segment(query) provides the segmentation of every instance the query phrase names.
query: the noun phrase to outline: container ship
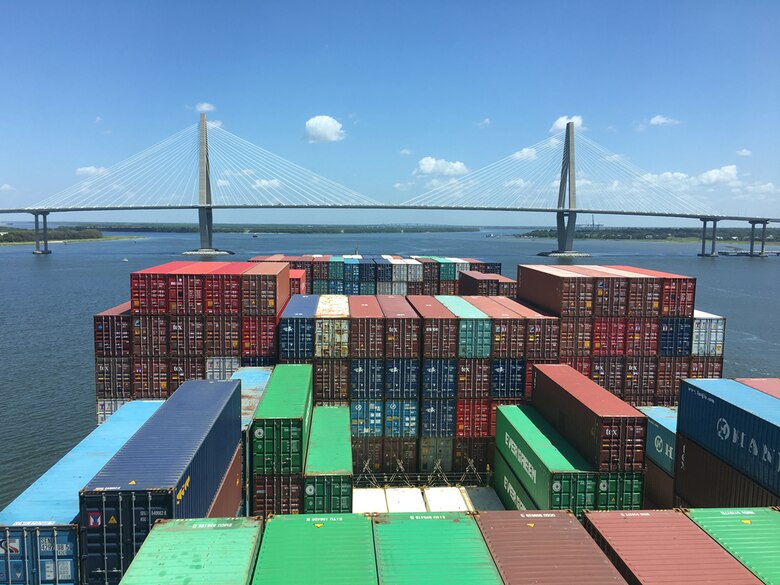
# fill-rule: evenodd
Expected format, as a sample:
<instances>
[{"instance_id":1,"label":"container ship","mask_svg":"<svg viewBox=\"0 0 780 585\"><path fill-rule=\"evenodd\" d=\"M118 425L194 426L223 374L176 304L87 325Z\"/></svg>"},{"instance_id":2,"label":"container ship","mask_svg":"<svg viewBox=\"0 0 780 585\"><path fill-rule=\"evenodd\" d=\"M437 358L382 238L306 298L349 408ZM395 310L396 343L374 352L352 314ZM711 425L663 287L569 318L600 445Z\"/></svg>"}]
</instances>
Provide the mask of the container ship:
<instances>
[{"instance_id":1,"label":"container ship","mask_svg":"<svg viewBox=\"0 0 780 585\"><path fill-rule=\"evenodd\" d=\"M470 258L278 254L237 262L172 262L131 273L129 301L94 316L97 428L0 513L0 584L139 584L288 583L315 579L325 583L751 583L780 583L780 467L771 454L780 451L780 378L722 379L726 318L698 310L695 278L634 267L519 265L514 279L501 275L500 264Z\"/></svg>"}]
</instances>

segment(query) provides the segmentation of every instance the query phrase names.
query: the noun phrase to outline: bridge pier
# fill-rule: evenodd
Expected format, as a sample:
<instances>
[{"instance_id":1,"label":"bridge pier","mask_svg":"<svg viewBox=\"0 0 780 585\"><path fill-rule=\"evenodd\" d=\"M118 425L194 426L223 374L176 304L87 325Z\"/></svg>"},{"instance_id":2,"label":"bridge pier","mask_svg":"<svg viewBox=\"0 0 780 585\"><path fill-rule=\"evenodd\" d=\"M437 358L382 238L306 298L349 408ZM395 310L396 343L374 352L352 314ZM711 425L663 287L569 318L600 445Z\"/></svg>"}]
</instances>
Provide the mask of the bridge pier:
<instances>
[{"instance_id":1,"label":"bridge pier","mask_svg":"<svg viewBox=\"0 0 780 585\"><path fill-rule=\"evenodd\" d=\"M715 257L718 255L716 251L717 224L718 220L706 218L701 218L702 224L701 252L697 256L706 257ZM706 252L707 234L707 226L710 221L712 221L711 242L711 248L709 253Z\"/></svg>"},{"instance_id":2,"label":"bridge pier","mask_svg":"<svg viewBox=\"0 0 780 585\"><path fill-rule=\"evenodd\" d=\"M766 236L766 231L768 222L763 220L762 225L761 244L760 255L761 256L766 256L765 252Z\"/></svg>"},{"instance_id":3,"label":"bridge pier","mask_svg":"<svg viewBox=\"0 0 780 585\"><path fill-rule=\"evenodd\" d=\"M32 254L41 255L51 254L51 251L48 246L48 231L47 220L48 212L43 212L41 213L34 213L35 225L35 235L36 247ZM41 250L40 243L41 239L39 221L39 215L42 216L43 224L43 250Z\"/></svg>"}]
</instances>

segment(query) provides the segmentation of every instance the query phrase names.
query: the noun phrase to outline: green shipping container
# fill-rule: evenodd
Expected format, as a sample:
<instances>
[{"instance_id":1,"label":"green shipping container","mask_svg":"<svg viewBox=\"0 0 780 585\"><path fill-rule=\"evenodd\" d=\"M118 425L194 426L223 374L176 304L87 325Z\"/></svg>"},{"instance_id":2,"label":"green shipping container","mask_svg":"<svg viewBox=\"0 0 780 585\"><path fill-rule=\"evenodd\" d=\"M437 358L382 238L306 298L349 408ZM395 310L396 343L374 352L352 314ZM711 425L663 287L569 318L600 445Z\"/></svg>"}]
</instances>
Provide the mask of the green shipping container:
<instances>
[{"instance_id":1,"label":"green shipping container","mask_svg":"<svg viewBox=\"0 0 780 585\"><path fill-rule=\"evenodd\" d=\"M780 511L776 508L745 508L733 509L712 508L686 510L686 514L711 537L762 581L768 584L780 584Z\"/></svg>"},{"instance_id":2,"label":"green shipping container","mask_svg":"<svg viewBox=\"0 0 780 585\"><path fill-rule=\"evenodd\" d=\"M312 411L313 391L311 365L277 365L266 387L264 395L255 413L252 429L252 468L255 474L265 475L302 473L304 465Z\"/></svg>"},{"instance_id":3,"label":"green shipping container","mask_svg":"<svg viewBox=\"0 0 780 585\"><path fill-rule=\"evenodd\" d=\"M505 508L509 510L535 510L537 508L530 496L510 467L500 452L496 452L495 457L493 478L495 491Z\"/></svg>"},{"instance_id":4,"label":"green shipping container","mask_svg":"<svg viewBox=\"0 0 780 585\"><path fill-rule=\"evenodd\" d=\"M328 268L328 278L332 280L343 280L344 276L344 260L342 256L333 256L329 259Z\"/></svg>"},{"instance_id":5,"label":"green shipping container","mask_svg":"<svg viewBox=\"0 0 780 585\"><path fill-rule=\"evenodd\" d=\"M262 546L258 558L253 581L254 585L364 585L377 584L377 570L371 521L369 517L357 514L319 516L285 515L275 516L268 520Z\"/></svg>"},{"instance_id":6,"label":"green shipping container","mask_svg":"<svg viewBox=\"0 0 780 585\"><path fill-rule=\"evenodd\" d=\"M184 583L191 585L247 585L251 582L262 535L262 521L254 518L213 518L211 519L161 520L156 523L122 578L121 585L180 585Z\"/></svg>"},{"instance_id":7,"label":"green shipping container","mask_svg":"<svg viewBox=\"0 0 780 585\"><path fill-rule=\"evenodd\" d=\"M407 585L502 584L502 581L476 523L471 517L463 513L419 513L415 514L391 513L373 517L374 538L379 579L381 585Z\"/></svg>"},{"instance_id":8,"label":"green shipping container","mask_svg":"<svg viewBox=\"0 0 780 585\"><path fill-rule=\"evenodd\" d=\"M453 281L457 280L456 275L456 265L454 262L443 257L433 256L432 259L439 263L439 279L442 281Z\"/></svg>"},{"instance_id":9,"label":"green shipping container","mask_svg":"<svg viewBox=\"0 0 780 585\"><path fill-rule=\"evenodd\" d=\"M458 350L458 358L489 358L491 354L492 334L492 322L488 316L461 297L444 295L440 295L435 298L459 318Z\"/></svg>"},{"instance_id":10,"label":"green shipping container","mask_svg":"<svg viewBox=\"0 0 780 585\"><path fill-rule=\"evenodd\" d=\"M313 412L304 476L304 484L303 512L308 514L315 513L350 513L352 509L352 451L350 429L350 407L323 406L315 408Z\"/></svg>"}]
</instances>

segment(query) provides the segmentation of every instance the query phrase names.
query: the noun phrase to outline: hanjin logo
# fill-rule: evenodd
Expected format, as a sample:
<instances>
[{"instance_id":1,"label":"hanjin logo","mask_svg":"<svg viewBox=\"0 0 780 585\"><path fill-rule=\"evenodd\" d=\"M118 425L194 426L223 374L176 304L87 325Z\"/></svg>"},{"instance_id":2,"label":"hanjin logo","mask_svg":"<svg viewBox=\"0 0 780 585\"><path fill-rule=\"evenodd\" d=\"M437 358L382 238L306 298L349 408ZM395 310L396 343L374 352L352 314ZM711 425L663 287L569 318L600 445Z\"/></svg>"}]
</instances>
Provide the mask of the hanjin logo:
<instances>
[{"instance_id":1,"label":"hanjin logo","mask_svg":"<svg viewBox=\"0 0 780 585\"><path fill-rule=\"evenodd\" d=\"M722 440L727 440L730 435L730 426L726 420L721 417L717 422L717 431L718 437Z\"/></svg>"},{"instance_id":2,"label":"hanjin logo","mask_svg":"<svg viewBox=\"0 0 780 585\"><path fill-rule=\"evenodd\" d=\"M662 438L660 436L656 436L655 441L654 439L654 444L656 451L661 452L663 451L664 442Z\"/></svg>"}]
</instances>

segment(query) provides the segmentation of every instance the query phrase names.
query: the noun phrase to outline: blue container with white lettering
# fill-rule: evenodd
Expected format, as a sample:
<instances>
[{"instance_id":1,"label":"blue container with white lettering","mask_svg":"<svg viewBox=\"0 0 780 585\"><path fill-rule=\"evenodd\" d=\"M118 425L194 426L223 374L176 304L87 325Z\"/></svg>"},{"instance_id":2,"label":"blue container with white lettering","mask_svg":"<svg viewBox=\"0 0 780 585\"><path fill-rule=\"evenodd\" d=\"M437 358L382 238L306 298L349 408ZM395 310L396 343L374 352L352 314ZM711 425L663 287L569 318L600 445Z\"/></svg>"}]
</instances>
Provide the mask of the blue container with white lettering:
<instances>
[{"instance_id":1,"label":"blue container with white lettering","mask_svg":"<svg viewBox=\"0 0 780 585\"><path fill-rule=\"evenodd\" d=\"M372 259L368 258L363 258L359 260L359 281L362 283L370 283L372 284L376 282L376 265ZM362 293L360 294L367 294L368 293Z\"/></svg>"},{"instance_id":2,"label":"blue container with white lettering","mask_svg":"<svg viewBox=\"0 0 780 585\"><path fill-rule=\"evenodd\" d=\"M385 397L388 399L406 399L417 400L419 396L420 376L420 363L418 359L402 358L388 359L385 362Z\"/></svg>"},{"instance_id":3,"label":"blue container with white lettering","mask_svg":"<svg viewBox=\"0 0 780 585\"><path fill-rule=\"evenodd\" d=\"M726 379L687 379L682 381L678 413L677 432L697 444L775 494L780 494L780 399L732 380Z\"/></svg>"},{"instance_id":4,"label":"blue container with white lettering","mask_svg":"<svg viewBox=\"0 0 780 585\"><path fill-rule=\"evenodd\" d=\"M457 359L424 359L422 365L422 398L449 398L454 399L457 395Z\"/></svg>"},{"instance_id":5,"label":"blue container with white lettering","mask_svg":"<svg viewBox=\"0 0 780 585\"><path fill-rule=\"evenodd\" d=\"M293 295L281 315L278 328L279 358L311 358L314 354L314 318L319 300L319 295Z\"/></svg>"},{"instance_id":6,"label":"blue container with white lettering","mask_svg":"<svg viewBox=\"0 0 780 585\"><path fill-rule=\"evenodd\" d=\"M351 399L381 399L384 394L384 379L385 367L384 360L378 359L352 359L350 362L350 370L349 393Z\"/></svg>"},{"instance_id":7,"label":"blue container with white lettering","mask_svg":"<svg viewBox=\"0 0 780 585\"><path fill-rule=\"evenodd\" d=\"M420 436L425 437L454 437L456 424L456 400L452 399L423 399L421 406L421 427Z\"/></svg>"},{"instance_id":8,"label":"blue container with white lettering","mask_svg":"<svg viewBox=\"0 0 780 585\"><path fill-rule=\"evenodd\" d=\"M392 263L388 260L383 258L375 258L374 262L376 266L376 282L392 282L392 271L393 267Z\"/></svg>"},{"instance_id":9,"label":"blue container with white lettering","mask_svg":"<svg viewBox=\"0 0 780 585\"><path fill-rule=\"evenodd\" d=\"M344 280L331 280L326 281L328 282L328 294L344 294Z\"/></svg>"},{"instance_id":10,"label":"blue container with white lettering","mask_svg":"<svg viewBox=\"0 0 780 585\"><path fill-rule=\"evenodd\" d=\"M518 359L493 359L491 365L491 387L490 392L492 398L523 398L525 391L525 364L524 360Z\"/></svg>"},{"instance_id":11,"label":"blue container with white lettering","mask_svg":"<svg viewBox=\"0 0 780 585\"><path fill-rule=\"evenodd\" d=\"M352 400L350 404L351 426L351 433L353 437L381 437L383 433L383 401L374 399L366 400Z\"/></svg>"},{"instance_id":12,"label":"blue container with white lettering","mask_svg":"<svg viewBox=\"0 0 780 585\"><path fill-rule=\"evenodd\" d=\"M359 260L355 258L344 258L344 272L343 279L345 283L350 282L359 283Z\"/></svg>"},{"instance_id":13,"label":"blue container with white lettering","mask_svg":"<svg viewBox=\"0 0 780 585\"><path fill-rule=\"evenodd\" d=\"M686 356L691 354L693 330L693 320L689 318L677 317L665 317L661 319L659 330L659 340L658 353L662 356Z\"/></svg>"},{"instance_id":14,"label":"blue container with white lettering","mask_svg":"<svg viewBox=\"0 0 780 585\"><path fill-rule=\"evenodd\" d=\"M418 417L419 403L415 400L386 400L385 405L384 418L385 424L384 437L416 437L418 434Z\"/></svg>"},{"instance_id":15,"label":"blue container with white lettering","mask_svg":"<svg viewBox=\"0 0 780 585\"><path fill-rule=\"evenodd\" d=\"M669 475L674 476L677 419L677 407L650 406L637 408L648 417L647 423L646 456L655 463Z\"/></svg>"}]
</instances>

